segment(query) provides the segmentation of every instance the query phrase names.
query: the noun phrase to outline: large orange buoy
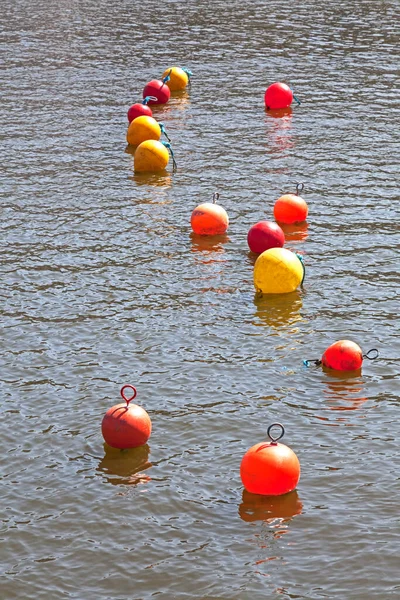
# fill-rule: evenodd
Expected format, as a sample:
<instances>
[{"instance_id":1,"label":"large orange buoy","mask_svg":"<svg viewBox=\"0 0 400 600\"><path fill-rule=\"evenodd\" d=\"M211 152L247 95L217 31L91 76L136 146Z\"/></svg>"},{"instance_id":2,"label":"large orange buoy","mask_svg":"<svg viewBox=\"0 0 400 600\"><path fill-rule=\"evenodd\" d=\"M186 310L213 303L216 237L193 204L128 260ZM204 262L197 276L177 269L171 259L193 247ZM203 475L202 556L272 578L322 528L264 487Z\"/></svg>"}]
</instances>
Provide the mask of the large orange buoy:
<instances>
[{"instance_id":1,"label":"large orange buoy","mask_svg":"<svg viewBox=\"0 0 400 600\"><path fill-rule=\"evenodd\" d=\"M300 223L306 220L308 213L308 207L306 201L298 195L304 188L304 184L296 184L296 194L286 194L277 199L274 206L274 216L277 222L287 224Z\"/></svg>"},{"instance_id":2,"label":"large orange buoy","mask_svg":"<svg viewBox=\"0 0 400 600\"><path fill-rule=\"evenodd\" d=\"M170 67L163 72L162 78L169 76L169 80L166 81L167 86L169 87L170 91L179 91L184 90L190 81L192 73L191 71L185 68L175 67Z\"/></svg>"},{"instance_id":3,"label":"large orange buoy","mask_svg":"<svg viewBox=\"0 0 400 600\"><path fill-rule=\"evenodd\" d=\"M275 496L285 494L295 489L298 483L300 476L300 465L297 456L290 448L283 444L279 444L278 441L284 434L284 427L278 423L274 423L268 428L267 433L272 442L262 442L255 445L248 450L243 457L240 467L240 474L243 485L247 491L255 494L270 495ZM277 437L273 437L270 432L272 428L277 426L281 428L281 434Z\"/></svg>"},{"instance_id":4,"label":"large orange buoy","mask_svg":"<svg viewBox=\"0 0 400 600\"><path fill-rule=\"evenodd\" d=\"M219 193L214 193L212 203L204 203L196 207L193 211L191 217L191 226L194 232L195 233L201 235L218 235L223 234L227 231L229 224L229 218L224 208L215 203L219 198Z\"/></svg>"},{"instance_id":5,"label":"large orange buoy","mask_svg":"<svg viewBox=\"0 0 400 600\"><path fill-rule=\"evenodd\" d=\"M163 171L169 163L169 154L165 144L156 140L146 140L139 145L136 150L134 156L134 169L136 173L145 172L156 172Z\"/></svg>"},{"instance_id":6,"label":"large orange buoy","mask_svg":"<svg viewBox=\"0 0 400 600\"><path fill-rule=\"evenodd\" d=\"M120 392L125 403L118 404L110 408L106 413L103 418L101 427L103 436L106 443L113 448L124 449L139 447L146 443L150 437L152 426L150 418L147 412L143 408L133 403L130 407L130 402L135 398L137 393L135 388L130 385L124 385ZM124 393L126 389L133 390L133 395L128 399Z\"/></svg>"},{"instance_id":7,"label":"large orange buoy","mask_svg":"<svg viewBox=\"0 0 400 600\"><path fill-rule=\"evenodd\" d=\"M131 122L128 128L126 138L128 145L137 146L147 140L159 140L161 136L162 130L159 124L153 117L143 115L136 118Z\"/></svg>"},{"instance_id":8,"label":"large orange buoy","mask_svg":"<svg viewBox=\"0 0 400 600\"><path fill-rule=\"evenodd\" d=\"M323 354L321 360L304 360L303 362L307 367L311 363L318 365L322 365L327 368L339 371L356 371L360 369L364 358L371 360L377 359L379 353L377 349L372 349L363 355L361 348L354 342L347 340L339 340L327 348Z\"/></svg>"}]
</instances>

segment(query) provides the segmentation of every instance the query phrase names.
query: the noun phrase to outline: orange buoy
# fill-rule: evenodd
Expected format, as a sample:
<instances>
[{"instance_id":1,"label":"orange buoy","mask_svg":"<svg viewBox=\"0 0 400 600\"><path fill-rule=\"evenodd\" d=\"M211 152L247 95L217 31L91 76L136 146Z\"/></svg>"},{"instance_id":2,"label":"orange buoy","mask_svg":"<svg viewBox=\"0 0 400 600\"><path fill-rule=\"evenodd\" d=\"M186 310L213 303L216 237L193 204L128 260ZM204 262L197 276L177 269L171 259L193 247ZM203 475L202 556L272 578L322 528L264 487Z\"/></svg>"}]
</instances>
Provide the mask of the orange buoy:
<instances>
[{"instance_id":1,"label":"orange buoy","mask_svg":"<svg viewBox=\"0 0 400 600\"><path fill-rule=\"evenodd\" d=\"M282 438L284 434L284 427L279 423L275 423L268 427L267 434L272 442L262 442L255 445L246 452L242 460L240 467L240 474L243 485L247 491L255 494L270 495L275 496L285 494L295 489L298 483L300 476L300 465L297 456L290 448L283 444L279 444L278 440ZM273 437L270 433L271 429L276 426L281 428L281 434L277 437Z\"/></svg>"},{"instance_id":2,"label":"orange buoy","mask_svg":"<svg viewBox=\"0 0 400 600\"><path fill-rule=\"evenodd\" d=\"M229 218L224 208L215 203L219 198L219 193L214 193L212 203L204 203L196 207L193 211L191 217L191 226L194 232L195 233L201 235L218 235L223 234L227 231L229 224Z\"/></svg>"},{"instance_id":3,"label":"orange buoy","mask_svg":"<svg viewBox=\"0 0 400 600\"><path fill-rule=\"evenodd\" d=\"M103 436L106 443L113 448L124 449L139 447L145 444L150 437L152 426L150 418L147 412L141 407L135 404L129 405L131 401L135 398L137 393L135 388L130 385L124 385L121 389L120 393L125 402L111 407L106 413L103 418L101 427ZM133 390L133 395L128 399L124 393L126 389Z\"/></svg>"},{"instance_id":4,"label":"orange buoy","mask_svg":"<svg viewBox=\"0 0 400 600\"><path fill-rule=\"evenodd\" d=\"M190 70L178 67L170 67L163 72L162 78L169 77L166 82L166 85L169 87L170 91L179 91L184 90L190 81L190 77L192 74Z\"/></svg>"},{"instance_id":5,"label":"orange buoy","mask_svg":"<svg viewBox=\"0 0 400 600\"><path fill-rule=\"evenodd\" d=\"M321 361L324 366L328 368L343 371L351 371L360 369L363 361L363 356L361 348L354 342L346 340L340 340L328 347L323 354Z\"/></svg>"},{"instance_id":6,"label":"orange buoy","mask_svg":"<svg viewBox=\"0 0 400 600\"><path fill-rule=\"evenodd\" d=\"M136 117L130 124L127 131L126 140L129 145L136 146L147 140L159 140L161 136L162 130L159 124L153 117L142 115L143 116Z\"/></svg>"},{"instance_id":7,"label":"orange buoy","mask_svg":"<svg viewBox=\"0 0 400 600\"><path fill-rule=\"evenodd\" d=\"M304 188L304 184L296 184L296 194L286 194L277 199L274 206L274 214L275 220L279 223L290 224L297 223L301 223L306 220L308 213L308 206L304 199L298 195Z\"/></svg>"}]
</instances>

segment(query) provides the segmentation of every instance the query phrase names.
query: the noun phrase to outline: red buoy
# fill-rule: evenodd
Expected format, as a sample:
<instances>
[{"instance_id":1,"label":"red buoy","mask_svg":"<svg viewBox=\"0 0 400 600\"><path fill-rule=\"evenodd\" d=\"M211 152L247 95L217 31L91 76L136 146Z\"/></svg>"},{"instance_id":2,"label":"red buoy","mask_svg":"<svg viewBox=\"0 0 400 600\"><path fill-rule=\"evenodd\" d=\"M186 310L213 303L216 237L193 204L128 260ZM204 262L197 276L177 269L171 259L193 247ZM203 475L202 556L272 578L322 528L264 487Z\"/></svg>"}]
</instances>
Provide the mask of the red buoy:
<instances>
[{"instance_id":1,"label":"red buoy","mask_svg":"<svg viewBox=\"0 0 400 600\"><path fill-rule=\"evenodd\" d=\"M264 97L266 109L281 109L289 107L293 100L293 93L289 86L283 83L277 82L269 86L266 91Z\"/></svg>"},{"instance_id":2,"label":"red buoy","mask_svg":"<svg viewBox=\"0 0 400 600\"><path fill-rule=\"evenodd\" d=\"M363 361L363 356L361 348L354 342L346 340L341 340L336 342L326 349L322 357L321 361L324 366L328 368L343 371L351 371L360 369Z\"/></svg>"},{"instance_id":3,"label":"red buoy","mask_svg":"<svg viewBox=\"0 0 400 600\"><path fill-rule=\"evenodd\" d=\"M298 483L300 476L300 465L297 456L290 448L283 444L279 444L278 441L284 434L284 429L281 424L275 423L269 427L267 432L271 442L262 442L255 445L246 452L242 460L240 467L240 474L243 485L247 491L255 494L270 495L275 496L285 494L295 489ZM281 427L281 435L275 438L271 436L270 431L275 426Z\"/></svg>"},{"instance_id":4,"label":"red buoy","mask_svg":"<svg viewBox=\"0 0 400 600\"><path fill-rule=\"evenodd\" d=\"M152 80L144 87L143 92L143 98L150 97L150 96L156 98L148 101L149 105L158 104L164 104L168 102L170 98L171 93L169 88L166 83L168 76L161 80Z\"/></svg>"},{"instance_id":5,"label":"red buoy","mask_svg":"<svg viewBox=\"0 0 400 600\"><path fill-rule=\"evenodd\" d=\"M298 194L303 191L304 187L303 183L296 185L296 194L284 194L276 200L273 211L276 221L280 223L287 224L301 223L306 220L308 213L308 206L304 199L299 196Z\"/></svg>"},{"instance_id":6,"label":"red buoy","mask_svg":"<svg viewBox=\"0 0 400 600\"><path fill-rule=\"evenodd\" d=\"M136 118L140 116L148 116L152 117L152 111L148 104L149 101L153 100L157 101L157 98L152 96L148 96L144 98L143 103L136 103L131 106L128 111L127 115L129 123L130 123Z\"/></svg>"},{"instance_id":7,"label":"red buoy","mask_svg":"<svg viewBox=\"0 0 400 600\"><path fill-rule=\"evenodd\" d=\"M150 436L152 427L151 421L147 412L142 408L135 404L129 405L131 401L135 398L137 393L135 388L130 385L124 385L120 391L121 395L125 402L114 406L109 409L104 416L101 427L103 436L106 443L113 448L124 449L133 448L141 446L147 442ZM124 393L126 389L133 390L133 395L128 399Z\"/></svg>"},{"instance_id":8,"label":"red buoy","mask_svg":"<svg viewBox=\"0 0 400 600\"><path fill-rule=\"evenodd\" d=\"M259 254L271 248L284 246L285 238L283 231L276 223L269 221L260 221L251 227L247 236L247 241L251 251Z\"/></svg>"}]
</instances>

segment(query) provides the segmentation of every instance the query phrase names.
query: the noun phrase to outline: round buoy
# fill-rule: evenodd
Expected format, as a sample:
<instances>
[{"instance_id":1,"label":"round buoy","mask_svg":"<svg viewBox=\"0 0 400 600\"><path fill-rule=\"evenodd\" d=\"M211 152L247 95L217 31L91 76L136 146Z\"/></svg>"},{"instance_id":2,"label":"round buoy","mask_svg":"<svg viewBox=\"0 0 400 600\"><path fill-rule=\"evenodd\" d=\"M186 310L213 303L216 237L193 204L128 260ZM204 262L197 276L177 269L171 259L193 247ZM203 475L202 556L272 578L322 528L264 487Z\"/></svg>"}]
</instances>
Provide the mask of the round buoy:
<instances>
[{"instance_id":1,"label":"round buoy","mask_svg":"<svg viewBox=\"0 0 400 600\"><path fill-rule=\"evenodd\" d=\"M179 67L171 67L166 69L162 76L164 78L169 76L169 80L166 81L166 85L169 87L170 91L179 91L185 89L189 81L189 77L186 71Z\"/></svg>"},{"instance_id":2,"label":"round buoy","mask_svg":"<svg viewBox=\"0 0 400 600\"><path fill-rule=\"evenodd\" d=\"M299 257L294 253L284 248L272 248L261 253L254 264L254 285L257 291L266 294L277 294L293 292L302 282L304 278L304 267Z\"/></svg>"},{"instance_id":3,"label":"round buoy","mask_svg":"<svg viewBox=\"0 0 400 600\"><path fill-rule=\"evenodd\" d=\"M277 222L288 224L301 223L306 220L308 213L308 206L304 199L299 196L299 192L302 192L304 188L304 184L296 184L296 194L286 194L277 199L274 206L274 216Z\"/></svg>"},{"instance_id":4,"label":"round buoy","mask_svg":"<svg viewBox=\"0 0 400 600\"><path fill-rule=\"evenodd\" d=\"M145 97L142 103L136 103L132 105L129 109L127 113L127 117L130 124L135 118L141 116L147 116L152 117L152 111L148 104L149 100L157 100L157 98L149 96L151 97Z\"/></svg>"},{"instance_id":5,"label":"round buoy","mask_svg":"<svg viewBox=\"0 0 400 600\"><path fill-rule=\"evenodd\" d=\"M212 203L204 203L196 207L193 211L191 217L191 226L194 232L195 233L201 235L218 235L223 234L227 231L229 224L229 219L225 210L215 202L219 199L219 193L214 193Z\"/></svg>"},{"instance_id":6,"label":"round buoy","mask_svg":"<svg viewBox=\"0 0 400 600\"><path fill-rule=\"evenodd\" d=\"M103 418L101 427L103 436L106 443L113 448L124 449L133 448L141 446L147 442L150 436L152 427L151 421L147 412L142 408L135 404L130 405L130 402L135 398L137 393L135 388L130 385L124 385L120 391L121 395L125 402L111 407L106 413ZM126 398L124 391L128 389L132 390L133 394L130 398Z\"/></svg>"},{"instance_id":7,"label":"round buoy","mask_svg":"<svg viewBox=\"0 0 400 600\"><path fill-rule=\"evenodd\" d=\"M165 78L162 80L152 80L144 87L143 92L143 98L150 96L157 99L149 100L149 105L158 104L164 104L168 102L170 98L170 90L166 83Z\"/></svg>"},{"instance_id":8,"label":"round buoy","mask_svg":"<svg viewBox=\"0 0 400 600\"><path fill-rule=\"evenodd\" d=\"M159 140L161 136L161 127L153 117L145 116L140 116L133 120L128 127L126 139L129 145L137 146L146 140Z\"/></svg>"},{"instance_id":9,"label":"round buoy","mask_svg":"<svg viewBox=\"0 0 400 600\"><path fill-rule=\"evenodd\" d=\"M267 109L281 109L289 107L293 100L293 93L289 86L284 83L276 82L269 86L266 91L264 97L265 105Z\"/></svg>"},{"instance_id":10,"label":"round buoy","mask_svg":"<svg viewBox=\"0 0 400 600\"><path fill-rule=\"evenodd\" d=\"M321 359L323 366L332 369L343 371L351 371L360 369L363 361L363 356L361 348L354 342L346 340L339 340L326 349Z\"/></svg>"},{"instance_id":11,"label":"round buoy","mask_svg":"<svg viewBox=\"0 0 400 600\"><path fill-rule=\"evenodd\" d=\"M300 476L300 465L297 456L290 448L283 444L277 442L284 434L284 429L281 424L275 423L269 427L267 433L272 442L262 442L255 445L246 452L242 460L240 467L240 476L243 484L246 490L251 493L265 495L283 495L295 489L298 483ZM281 428L281 434L275 438L270 434L271 429L277 426Z\"/></svg>"},{"instance_id":12,"label":"round buoy","mask_svg":"<svg viewBox=\"0 0 400 600\"><path fill-rule=\"evenodd\" d=\"M160 142L156 140L146 140L139 145L136 150L134 156L134 168L135 172L156 172L164 170L168 164L169 160L169 154L167 148Z\"/></svg>"},{"instance_id":13,"label":"round buoy","mask_svg":"<svg viewBox=\"0 0 400 600\"><path fill-rule=\"evenodd\" d=\"M247 241L251 251L259 254L271 248L278 247L283 247L285 241L285 237L283 231L276 223L269 221L260 221L251 227L247 236Z\"/></svg>"}]
</instances>

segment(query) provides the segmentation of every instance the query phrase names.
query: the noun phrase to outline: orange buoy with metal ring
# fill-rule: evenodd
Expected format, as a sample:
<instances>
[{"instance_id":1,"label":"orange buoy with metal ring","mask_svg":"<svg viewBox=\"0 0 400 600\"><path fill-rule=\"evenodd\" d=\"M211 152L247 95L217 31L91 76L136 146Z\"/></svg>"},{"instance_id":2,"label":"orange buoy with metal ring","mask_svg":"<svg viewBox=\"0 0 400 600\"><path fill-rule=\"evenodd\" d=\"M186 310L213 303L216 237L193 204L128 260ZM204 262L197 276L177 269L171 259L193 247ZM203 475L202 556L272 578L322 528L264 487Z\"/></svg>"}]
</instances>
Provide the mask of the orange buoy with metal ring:
<instances>
[{"instance_id":1,"label":"orange buoy with metal ring","mask_svg":"<svg viewBox=\"0 0 400 600\"><path fill-rule=\"evenodd\" d=\"M318 366L322 364L325 368L340 371L355 371L360 370L364 359L374 360L378 357L379 352L376 348L371 349L365 354L363 354L361 348L354 342L347 340L339 340L327 348L323 354L321 360L304 360L303 363L307 366L309 366L311 362Z\"/></svg>"},{"instance_id":2,"label":"orange buoy with metal ring","mask_svg":"<svg viewBox=\"0 0 400 600\"><path fill-rule=\"evenodd\" d=\"M244 486L247 491L255 494L270 495L276 496L285 494L295 489L298 483L300 476L300 464L296 455L290 448L283 444L279 444L278 440L282 438L285 432L284 427L279 423L274 423L267 429L267 434L271 441L258 443L252 447L245 453L240 466L240 476ZM273 427L281 427L281 434L277 437L273 437L270 432Z\"/></svg>"},{"instance_id":3,"label":"orange buoy with metal ring","mask_svg":"<svg viewBox=\"0 0 400 600\"><path fill-rule=\"evenodd\" d=\"M129 125L126 138L129 145L137 146L147 140L159 140L162 132L161 127L153 117L143 115L134 119Z\"/></svg>"},{"instance_id":4,"label":"orange buoy with metal ring","mask_svg":"<svg viewBox=\"0 0 400 600\"><path fill-rule=\"evenodd\" d=\"M304 184L296 184L296 194L286 194L277 199L274 206L274 211L273 209L275 220L279 223L289 224L305 222L308 214L308 206L304 199L299 196L299 192L302 192L304 188Z\"/></svg>"},{"instance_id":5,"label":"orange buoy with metal ring","mask_svg":"<svg viewBox=\"0 0 400 600\"><path fill-rule=\"evenodd\" d=\"M229 224L229 219L225 209L216 203L219 198L219 193L214 193L213 198L213 202L204 203L196 207L193 211L191 217L191 226L194 232L199 235L219 235L223 234L227 231Z\"/></svg>"},{"instance_id":6,"label":"orange buoy with metal ring","mask_svg":"<svg viewBox=\"0 0 400 600\"><path fill-rule=\"evenodd\" d=\"M103 418L101 427L104 440L110 447L121 449L135 448L144 445L148 440L150 436L152 428L151 420L147 412L141 407L135 404L130 405L131 401L135 398L137 393L135 388L130 385L124 385L121 389L120 393L125 402L111 407L106 413ZM128 399L125 395L125 390L129 389L133 391L133 395Z\"/></svg>"}]
</instances>

